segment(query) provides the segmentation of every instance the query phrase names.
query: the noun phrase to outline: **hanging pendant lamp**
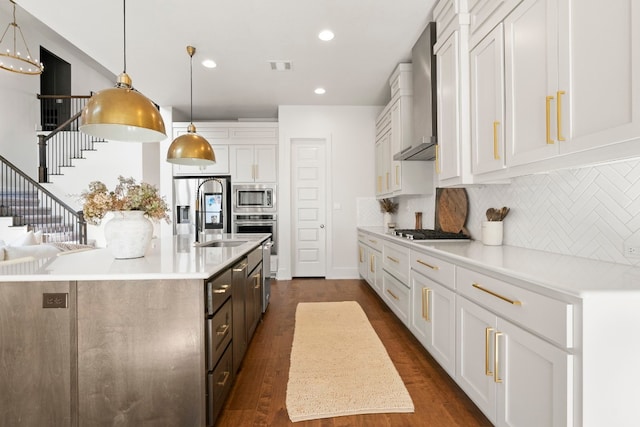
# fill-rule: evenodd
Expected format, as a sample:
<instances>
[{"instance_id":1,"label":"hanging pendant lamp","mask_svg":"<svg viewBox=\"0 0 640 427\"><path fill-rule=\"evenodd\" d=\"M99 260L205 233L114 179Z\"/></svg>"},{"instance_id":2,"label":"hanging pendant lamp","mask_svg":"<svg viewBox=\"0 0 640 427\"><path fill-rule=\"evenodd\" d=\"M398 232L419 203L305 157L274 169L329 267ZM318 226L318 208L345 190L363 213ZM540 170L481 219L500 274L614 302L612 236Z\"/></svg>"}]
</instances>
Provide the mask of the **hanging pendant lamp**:
<instances>
[{"instance_id":1,"label":"hanging pendant lamp","mask_svg":"<svg viewBox=\"0 0 640 427\"><path fill-rule=\"evenodd\" d=\"M124 68L117 80L115 87L106 89L95 93L86 104L81 115L82 123L78 130L90 135L108 140L130 142L159 142L167 137L163 120L159 111L155 104L132 87L132 80L126 72L126 0L123 0L124 44Z\"/></svg>"},{"instance_id":2,"label":"hanging pendant lamp","mask_svg":"<svg viewBox=\"0 0 640 427\"><path fill-rule=\"evenodd\" d=\"M180 165L189 165L202 166L211 165L216 162L214 151L208 141L203 137L197 134L195 125L193 123L193 73L192 68L193 58L196 48L192 46L187 46L187 52L190 57L190 90L191 96L190 109L190 125L188 126L187 133L180 136L173 140L167 152L167 162Z\"/></svg>"}]
</instances>

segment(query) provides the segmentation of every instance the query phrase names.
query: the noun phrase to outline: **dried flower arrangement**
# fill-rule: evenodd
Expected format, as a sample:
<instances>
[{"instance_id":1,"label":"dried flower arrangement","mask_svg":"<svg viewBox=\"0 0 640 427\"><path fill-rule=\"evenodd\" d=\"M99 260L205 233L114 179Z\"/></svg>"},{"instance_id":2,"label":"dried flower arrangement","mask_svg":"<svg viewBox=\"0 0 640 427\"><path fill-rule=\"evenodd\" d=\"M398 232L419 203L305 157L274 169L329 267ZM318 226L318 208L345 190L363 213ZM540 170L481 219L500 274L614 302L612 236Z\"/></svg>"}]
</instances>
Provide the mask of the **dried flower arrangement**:
<instances>
[{"instance_id":1,"label":"dried flower arrangement","mask_svg":"<svg viewBox=\"0 0 640 427\"><path fill-rule=\"evenodd\" d=\"M81 197L84 203L83 208L84 217L89 224L99 225L108 211L124 211L137 210L144 211L146 217L155 221L163 219L168 223L170 219L168 213L168 206L164 198L159 195L159 190L154 186L143 182L139 184L132 178L125 178L119 175L118 179L119 183L113 191L109 191L104 183L95 180L89 184L89 190L82 192Z\"/></svg>"},{"instance_id":2,"label":"dried flower arrangement","mask_svg":"<svg viewBox=\"0 0 640 427\"><path fill-rule=\"evenodd\" d=\"M397 212L398 208L398 203L394 203L391 199L385 198L379 200L380 208L381 212L393 214Z\"/></svg>"}]
</instances>

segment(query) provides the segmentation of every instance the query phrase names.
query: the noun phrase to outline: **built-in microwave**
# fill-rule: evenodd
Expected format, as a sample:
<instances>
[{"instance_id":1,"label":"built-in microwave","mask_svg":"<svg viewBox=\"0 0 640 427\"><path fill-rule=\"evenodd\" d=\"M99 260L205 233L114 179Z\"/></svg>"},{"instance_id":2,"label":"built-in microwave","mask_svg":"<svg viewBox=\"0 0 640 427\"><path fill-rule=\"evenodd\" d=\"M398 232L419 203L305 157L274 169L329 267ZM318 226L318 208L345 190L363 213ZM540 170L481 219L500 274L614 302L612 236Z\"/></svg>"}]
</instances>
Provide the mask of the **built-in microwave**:
<instances>
[{"instance_id":1,"label":"built-in microwave","mask_svg":"<svg viewBox=\"0 0 640 427\"><path fill-rule=\"evenodd\" d=\"M234 212L245 213L276 212L276 188L275 184L239 184L233 186L233 202Z\"/></svg>"}]
</instances>

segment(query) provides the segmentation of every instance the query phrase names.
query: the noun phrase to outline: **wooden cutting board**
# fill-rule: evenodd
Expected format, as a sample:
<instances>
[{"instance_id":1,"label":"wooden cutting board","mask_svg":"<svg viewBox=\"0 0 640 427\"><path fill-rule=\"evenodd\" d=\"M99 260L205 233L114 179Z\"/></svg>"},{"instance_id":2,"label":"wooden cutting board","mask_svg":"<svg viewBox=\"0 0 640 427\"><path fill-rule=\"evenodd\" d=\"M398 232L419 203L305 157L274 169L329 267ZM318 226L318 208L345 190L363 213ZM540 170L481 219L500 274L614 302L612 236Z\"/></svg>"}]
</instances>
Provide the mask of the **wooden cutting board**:
<instances>
[{"instance_id":1,"label":"wooden cutting board","mask_svg":"<svg viewBox=\"0 0 640 427\"><path fill-rule=\"evenodd\" d=\"M465 188L448 188L442 189L438 188L436 191L436 216L435 220L436 230L457 233L463 232L468 235L469 234L465 227L468 211L468 198Z\"/></svg>"}]
</instances>

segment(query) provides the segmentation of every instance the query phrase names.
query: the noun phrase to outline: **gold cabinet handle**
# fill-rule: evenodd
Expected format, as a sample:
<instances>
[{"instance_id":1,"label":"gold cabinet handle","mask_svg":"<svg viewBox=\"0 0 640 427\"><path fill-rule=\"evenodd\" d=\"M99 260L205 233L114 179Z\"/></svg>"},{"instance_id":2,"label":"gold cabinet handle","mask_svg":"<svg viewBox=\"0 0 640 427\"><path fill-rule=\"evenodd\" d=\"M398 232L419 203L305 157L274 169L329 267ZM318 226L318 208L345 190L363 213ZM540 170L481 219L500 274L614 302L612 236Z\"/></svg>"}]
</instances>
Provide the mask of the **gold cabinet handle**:
<instances>
[{"instance_id":1,"label":"gold cabinet handle","mask_svg":"<svg viewBox=\"0 0 640 427\"><path fill-rule=\"evenodd\" d=\"M493 147L494 157L495 161L500 159L498 143L498 127L500 122L498 121L494 121L493 124Z\"/></svg>"},{"instance_id":2,"label":"gold cabinet handle","mask_svg":"<svg viewBox=\"0 0 640 427\"><path fill-rule=\"evenodd\" d=\"M551 101L555 98L552 96L547 96L546 99L546 143L549 144L554 144L554 142L551 138L550 133L551 116L550 115L550 105Z\"/></svg>"},{"instance_id":3,"label":"gold cabinet handle","mask_svg":"<svg viewBox=\"0 0 640 427\"><path fill-rule=\"evenodd\" d=\"M491 333L493 332L493 328L489 327L488 327L486 328L485 329L485 372L486 376L493 376L493 372L490 369L490 343L489 345Z\"/></svg>"},{"instance_id":4,"label":"gold cabinet handle","mask_svg":"<svg viewBox=\"0 0 640 427\"><path fill-rule=\"evenodd\" d=\"M493 373L495 383L502 383L503 381L499 376L498 368L499 366L499 338L504 334L500 332L496 332L494 336L494 375Z\"/></svg>"},{"instance_id":5,"label":"gold cabinet handle","mask_svg":"<svg viewBox=\"0 0 640 427\"><path fill-rule=\"evenodd\" d=\"M225 285L221 285L218 289L214 289L213 292L215 294L224 294L230 287L230 285L228 284L223 284Z\"/></svg>"},{"instance_id":6,"label":"gold cabinet handle","mask_svg":"<svg viewBox=\"0 0 640 427\"><path fill-rule=\"evenodd\" d=\"M364 262L363 257L363 252L362 247L357 248L359 249L359 261L360 263Z\"/></svg>"},{"instance_id":7,"label":"gold cabinet handle","mask_svg":"<svg viewBox=\"0 0 640 427\"><path fill-rule=\"evenodd\" d=\"M254 276L255 278L255 282L254 289L259 289L260 287L261 278L261 274L259 273Z\"/></svg>"},{"instance_id":8,"label":"gold cabinet handle","mask_svg":"<svg viewBox=\"0 0 640 427\"><path fill-rule=\"evenodd\" d=\"M422 291L422 316L425 321L430 322L429 305L429 295L431 290L428 288L423 288Z\"/></svg>"},{"instance_id":9,"label":"gold cabinet handle","mask_svg":"<svg viewBox=\"0 0 640 427\"><path fill-rule=\"evenodd\" d=\"M376 256L372 255L370 257L370 271L371 273L375 273L375 269L374 271L375 265L374 266L375 261L375 257Z\"/></svg>"},{"instance_id":10,"label":"gold cabinet handle","mask_svg":"<svg viewBox=\"0 0 640 427\"><path fill-rule=\"evenodd\" d=\"M399 263L399 260L393 257L389 256L386 257L393 262L398 263Z\"/></svg>"},{"instance_id":11,"label":"gold cabinet handle","mask_svg":"<svg viewBox=\"0 0 640 427\"><path fill-rule=\"evenodd\" d=\"M218 381L217 384L218 386L223 387L224 387L230 375L230 373L229 371L225 371L222 375L222 380Z\"/></svg>"},{"instance_id":12,"label":"gold cabinet handle","mask_svg":"<svg viewBox=\"0 0 640 427\"><path fill-rule=\"evenodd\" d=\"M373 244L377 244L377 240L373 240L369 239L369 242Z\"/></svg>"},{"instance_id":13,"label":"gold cabinet handle","mask_svg":"<svg viewBox=\"0 0 640 427\"><path fill-rule=\"evenodd\" d=\"M241 272L246 269L246 268L248 264L246 263L244 263L238 267L233 269L233 272Z\"/></svg>"},{"instance_id":14,"label":"gold cabinet handle","mask_svg":"<svg viewBox=\"0 0 640 427\"><path fill-rule=\"evenodd\" d=\"M503 296L495 292L485 288L480 285L476 283L471 284L473 287L489 294L513 305L521 306L522 302L517 300L513 300Z\"/></svg>"},{"instance_id":15,"label":"gold cabinet handle","mask_svg":"<svg viewBox=\"0 0 640 427\"><path fill-rule=\"evenodd\" d=\"M435 166L436 174L440 174L441 173L439 155L439 144L436 144L435 149Z\"/></svg>"},{"instance_id":16,"label":"gold cabinet handle","mask_svg":"<svg viewBox=\"0 0 640 427\"><path fill-rule=\"evenodd\" d=\"M567 92L563 91L558 91L557 94L557 137L558 141L565 141L565 139L562 135L562 99L561 97Z\"/></svg>"},{"instance_id":17,"label":"gold cabinet handle","mask_svg":"<svg viewBox=\"0 0 640 427\"><path fill-rule=\"evenodd\" d=\"M395 168L395 184L398 185L399 185L399 170L400 166L398 165L396 165Z\"/></svg>"},{"instance_id":18,"label":"gold cabinet handle","mask_svg":"<svg viewBox=\"0 0 640 427\"><path fill-rule=\"evenodd\" d=\"M391 290L387 289L387 293L389 293L395 300L399 300L399 299Z\"/></svg>"},{"instance_id":19,"label":"gold cabinet handle","mask_svg":"<svg viewBox=\"0 0 640 427\"><path fill-rule=\"evenodd\" d=\"M216 331L216 335L221 336L222 336L226 335L230 327L230 325L228 324L223 324L225 325L221 325Z\"/></svg>"},{"instance_id":20,"label":"gold cabinet handle","mask_svg":"<svg viewBox=\"0 0 640 427\"><path fill-rule=\"evenodd\" d=\"M419 259L417 259L416 262L433 270L438 271L440 267L432 265L423 261Z\"/></svg>"}]
</instances>

